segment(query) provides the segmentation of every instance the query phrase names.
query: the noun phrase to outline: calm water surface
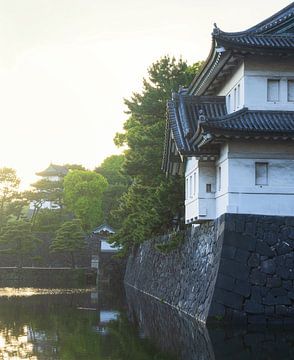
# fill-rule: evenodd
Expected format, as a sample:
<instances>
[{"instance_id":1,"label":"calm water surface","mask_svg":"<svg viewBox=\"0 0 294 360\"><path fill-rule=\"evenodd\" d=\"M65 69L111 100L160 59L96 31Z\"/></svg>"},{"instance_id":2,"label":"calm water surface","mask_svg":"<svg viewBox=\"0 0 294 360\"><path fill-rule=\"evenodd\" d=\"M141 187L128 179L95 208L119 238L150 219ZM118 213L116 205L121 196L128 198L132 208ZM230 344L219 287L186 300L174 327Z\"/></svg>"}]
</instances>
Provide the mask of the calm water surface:
<instances>
[{"instance_id":1,"label":"calm water surface","mask_svg":"<svg viewBox=\"0 0 294 360\"><path fill-rule=\"evenodd\" d=\"M42 359L89 360L187 360L262 359L294 359L294 330L290 328L277 328L267 329L263 327L248 328L214 327L207 329L191 319L158 302L127 288L126 295L106 289L99 291L95 289L80 290L58 289L37 289L25 288L21 289L1 288L0 293L0 359L9 360L27 359L36 360Z\"/></svg>"}]
</instances>

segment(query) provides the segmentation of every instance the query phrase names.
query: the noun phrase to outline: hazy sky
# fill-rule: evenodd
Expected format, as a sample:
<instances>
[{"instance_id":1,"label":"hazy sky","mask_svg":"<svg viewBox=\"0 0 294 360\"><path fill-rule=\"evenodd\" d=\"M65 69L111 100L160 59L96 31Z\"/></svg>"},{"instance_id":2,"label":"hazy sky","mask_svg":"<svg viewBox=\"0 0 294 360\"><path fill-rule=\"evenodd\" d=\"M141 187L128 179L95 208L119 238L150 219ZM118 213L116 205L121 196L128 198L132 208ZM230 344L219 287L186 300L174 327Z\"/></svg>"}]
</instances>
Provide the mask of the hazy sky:
<instances>
[{"instance_id":1,"label":"hazy sky","mask_svg":"<svg viewBox=\"0 0 294 360\"><path fill-rule=\"evenodd\" d=\"M50 163L80 163L91 169L100 164L106 156L119 152L112 140L116 132L121 130L125 119L123 97L129 97L134 90L140 90L141 82L148 66L161 56L167 54L184 57L190 63L207 58L211 43L211 34L214 21L224 31L236 31L248 28L289 4L289 0L218 0L83 0L0 0L0 119L1 125L0 166L14 167L27 185L35 179L34 173L43 169Z\"/></svg>"}]
</instances>

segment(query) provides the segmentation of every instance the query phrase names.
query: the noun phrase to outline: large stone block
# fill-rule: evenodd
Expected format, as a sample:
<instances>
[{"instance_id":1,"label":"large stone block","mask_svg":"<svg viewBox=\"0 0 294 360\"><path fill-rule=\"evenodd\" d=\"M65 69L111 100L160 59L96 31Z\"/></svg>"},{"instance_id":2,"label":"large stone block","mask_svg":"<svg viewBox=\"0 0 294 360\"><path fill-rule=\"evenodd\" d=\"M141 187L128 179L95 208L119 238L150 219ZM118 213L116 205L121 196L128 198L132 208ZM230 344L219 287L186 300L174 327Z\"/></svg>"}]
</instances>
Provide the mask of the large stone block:
<instances>
[{"instance_id":1,"label":"large stone block","mask_svg":"<svg viewBox=\"0 0 294 360\"><path fill-rule=\"evenodd\" d=\"M251 288L250 284L246 281L236 280L236 283L234 287L234 292L241 295L245 297L245 298L250 296L251 292Z\"/></svg>"},{"instance_id":2,"label":"large stone block","mask_svg":"<svg viewBox=\"0 0 294 360\"><path fill-rule=\"evenodd\" d=\"M257 269L253 269L251 272L250 276L250 280L251 284L255 285L264 286L266 283L267 278L265 273L264 273Z\"/></svg>"},{"instance_id":3,"label":"large stone block","mask_svg":"<svg viewBox=\"0 0 294 360\"><path fill-rule=\"evenodd\" d=\"M258 254L266 256L271 257L275 256L275 251L265 242L261 240L258 240L256 244L256 251Z\"/></svg>"},{"instance_id":4,"label":"large stone block","mask_svg":"<svg viewBox=\"0 0 294 360\"><path fill-rule=\"evenodd\" d=\"M227 290L232 291L235 286L235 280L233 277L219 273L217 278L216 287L218 287Z\"/></svg>"},{"instance_id":5,"label":"large stone block","mask_svg":"<svg viewBox=\"0 0 294 360\"><path fill-rule=\"evenodd\" d=\"M227 307L237 310L241 310L242 308L243 301L244 297L240 295L226 290L220 289L215 289L214 295L214 299L216 302L226 306Z\"/></svg>"},{"instance_id":6,"label":"large stone block","mask_svg":"<svg viewBox=\"0 0 294 360\"><path fill-rule=\"evenodd\" d=\"M258 267L260 263L260 255L256 253L254 253L249 257L248 262L248 266L253 267Z\"/></svg>"},{"instance_id":7,"label":"large stone block","mask_svg":"<svg viewBox=\"0 0 294 360\"><path fill-rule=\"evenodd\" d=\"M250 300L246 300L244 306L245 313L246 312L250 314L262 314L266 311L265 310L264 306L256 302Z\"/></svg>"},{"instance_id":8,"label":"large stone block","mask_svg":"<svg viewBox=\"0 0 294 360\"><path fill-rule=\"evenodd\" d=\"M270 288L277 288L281 286L282 285L282 281L281 278L275 275L273 276L269 276L267 279L266 286Z\"/></svg>"},{"instance_id":9,"label":"large stone block","mask_svg":"<svg viewBox=\"0 0 294 360\"><path fill-rule=\"evenodd\" d=\"M237 248L249 251L254 251L255 249L256 244L256 240L253 236L249 235L240 234L235 232L227 231L225 231L224 244L224 245L233 246Z\"/></svg>"},{"instance_id":10,"label":"large stone block","mask_svg":"<svg viewBox=\"0 0 294 360\"><path fill-rule=\"evenodd\" d=\"M262 261L261 266L261 271L267 274L274 274L276 269L276 265L274 261L275 260L270 259L268 260Z\"/></svg>"},{"instance_id":11,"label":"large stone block","mask_svg":"<svg viewBox=\"0 0 294 360\"><path fill-rule=\"evenodd\" d=\"M247 265L241 264L232 260L225 259L221 259L219 270L220 274L228 275L240 280L247 280L249 275L249 269Z\"/></svg>"}]
</instances>

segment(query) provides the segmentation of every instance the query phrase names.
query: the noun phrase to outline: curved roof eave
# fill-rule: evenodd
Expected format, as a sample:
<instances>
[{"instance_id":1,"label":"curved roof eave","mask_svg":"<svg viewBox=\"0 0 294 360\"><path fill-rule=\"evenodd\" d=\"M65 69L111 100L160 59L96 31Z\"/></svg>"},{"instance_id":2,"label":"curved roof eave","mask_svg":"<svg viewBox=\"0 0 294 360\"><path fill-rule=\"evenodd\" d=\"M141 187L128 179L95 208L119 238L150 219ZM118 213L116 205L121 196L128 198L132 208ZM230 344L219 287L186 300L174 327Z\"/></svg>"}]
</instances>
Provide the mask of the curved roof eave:
<instances>
[{"instance_id":1,"label":"curved roof eave","mask_svg":"<svg viewBox=\"0 0 294 360\"><path fill-rule=\"evenodd\" d=\"M201 90L201 88L203 85L207 80L214 69L218 63L223 53L224 52L219 52L215 49L217 49L217 41L213 34L212 39L212 45L208 56L205 62L201 71L195 77L190 85L187 90L187 94L190 95L202 95Z\"/></svg>"},{"instance_id":2,"label":"curved roof eave","mask_svg":"<svg viewBox=\"0 0 294 360\"><path fill-rule=\"evenodd\" d=\"M218 30L220 34L227 35L237 36L241 35L257 33L262 32L266 33L267 31L268 30L279 25L287 16L289 17L294 16L294 2L291 2L291 3L276 13L265 19L259 23L243 31L237 32L225 32L219 29L216 30Z\"/></svg>"}]
</instances>

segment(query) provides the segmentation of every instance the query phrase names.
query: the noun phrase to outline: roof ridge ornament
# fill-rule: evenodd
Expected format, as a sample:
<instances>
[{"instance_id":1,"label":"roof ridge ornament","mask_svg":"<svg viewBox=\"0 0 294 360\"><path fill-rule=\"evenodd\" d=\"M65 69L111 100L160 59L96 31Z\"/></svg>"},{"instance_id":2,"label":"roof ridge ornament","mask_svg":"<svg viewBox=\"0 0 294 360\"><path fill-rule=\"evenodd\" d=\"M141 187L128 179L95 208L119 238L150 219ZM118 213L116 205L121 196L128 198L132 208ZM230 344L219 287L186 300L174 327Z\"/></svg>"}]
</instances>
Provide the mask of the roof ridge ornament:
<instances>
[{"instance_id":1,"label":"roof ridge ornament","mask_svg":"<svg viewBox=\"0 0 294 360\"><path fill-rule=\"evenodd\" d=\"M216 36L220 34L220 30L217 25L218 24L214 23L214 28L212 34L214 36Z\"/></svg>"}]
</instances>

